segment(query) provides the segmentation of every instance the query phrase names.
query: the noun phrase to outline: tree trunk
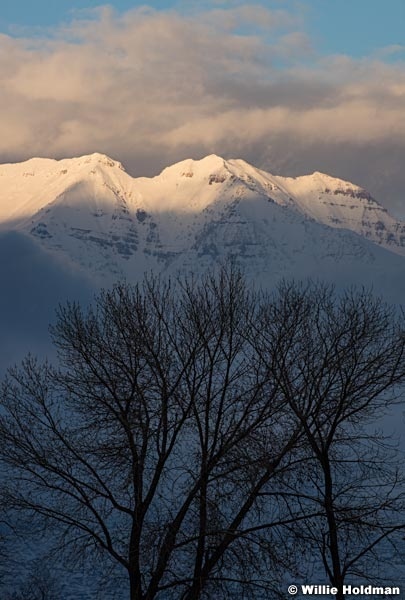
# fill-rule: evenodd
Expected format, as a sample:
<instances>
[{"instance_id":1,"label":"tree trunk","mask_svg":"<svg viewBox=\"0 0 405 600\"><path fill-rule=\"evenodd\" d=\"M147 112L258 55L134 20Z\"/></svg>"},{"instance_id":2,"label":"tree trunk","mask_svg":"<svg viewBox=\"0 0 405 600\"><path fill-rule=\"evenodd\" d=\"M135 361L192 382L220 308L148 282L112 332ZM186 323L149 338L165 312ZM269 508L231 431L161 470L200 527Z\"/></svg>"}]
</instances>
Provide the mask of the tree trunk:
<instances>
[{"instance_id":1,"label":"tree trunk","mask_svg":"<svg viewBox=\"0 0 405 600\"><path fill-rule=\"evenodd\" d=\"M135 573L131 571L129 571L129 577L130 591L129 600L143 600L143 596L141 582L140 577Z\"/></svg>"},{"instance_id":2,"label":"tree trunk","mask_svg":"<svg viewBox=\"0 0 405 600\"><path fill-rule=\"evenodd\" d=\"M345 597L343 593L343 579L339 549L338 530L334 508L333 493L333 486L329 458L326 456L322 462L322 466L325 478L324 483L325 498L324 503L328 523L329 541L329 549L332 562L333 581L332 582L333 586L337 587L338 591L335 597L338 600L344 600Z\"/></svg>"}]
</instances>

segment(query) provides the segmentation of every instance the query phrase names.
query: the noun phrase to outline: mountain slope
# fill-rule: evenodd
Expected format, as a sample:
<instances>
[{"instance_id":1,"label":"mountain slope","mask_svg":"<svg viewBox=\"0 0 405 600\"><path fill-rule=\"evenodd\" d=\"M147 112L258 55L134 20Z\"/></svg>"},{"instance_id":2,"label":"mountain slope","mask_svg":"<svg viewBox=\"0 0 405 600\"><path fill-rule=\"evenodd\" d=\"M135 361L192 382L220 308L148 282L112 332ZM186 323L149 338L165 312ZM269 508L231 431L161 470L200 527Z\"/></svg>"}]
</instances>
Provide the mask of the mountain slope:
<instances>
[{"instance_id":1,"label":"mountain slope","mask_svg":"<svg viewBox=\"0 0 405 600\"><path fill-rule=\"evenodd\" d=\"M34 158L24 163L0 166L0 224L4 231L15 230L28 236L58 260L85 274L98 284L110 282L119 277L137 280L148 270L173 272L206 267L232 256L255 278L266 284L282 276L319 276L348 283L361 282L394 289L396 297L402 284L398 282L398 272L403 270L405 251L405 224L397 221L364 190L350 183L318 173L293 179L275 176L254 167L242 160L228 160L212 155L198 161L189 159L168 167L154 178L133 178L125 172L121 164L100 153L61 161Z\"/></svg>"}]
</instances>

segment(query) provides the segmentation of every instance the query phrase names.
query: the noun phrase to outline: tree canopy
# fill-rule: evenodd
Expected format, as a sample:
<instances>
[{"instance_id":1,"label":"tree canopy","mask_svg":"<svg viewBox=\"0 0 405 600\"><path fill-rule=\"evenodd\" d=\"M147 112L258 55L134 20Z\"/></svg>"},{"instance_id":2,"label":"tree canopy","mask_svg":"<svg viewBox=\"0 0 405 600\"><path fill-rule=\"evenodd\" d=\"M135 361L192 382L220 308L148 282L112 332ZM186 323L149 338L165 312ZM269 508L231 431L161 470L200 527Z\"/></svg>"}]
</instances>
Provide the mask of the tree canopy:
<instances>
[{"instance_id":1,"label":"tree canopy","mask_svg":"<svg viewBox=\"0 0 405 600\"><path fill-rule=\"evenodd\" d=\"M120 284L100 294L88 310L73 302L60 307L51 335L59 355L56 366L28 356L21 366L10 371L1 388L0 453L7 475L2 496L8 517L21 511L50 528L61 549L77 560L105 560L127 576L130 600L280 597L291 573L303 578L308 571L301 558L307 551L324 567L326 579L340 587L352 573L369 574L363 558L373 556L381 542L403 528L402 477L396 455L368 425L399 399L405 374L405 337L401 323L390 308L364 291L339 294L321 284L282 283L274 294L251 292L242 274L231 267L199 279L190 277L170 283L151 277L138 286Z\"/></svg>"}]
</instances>

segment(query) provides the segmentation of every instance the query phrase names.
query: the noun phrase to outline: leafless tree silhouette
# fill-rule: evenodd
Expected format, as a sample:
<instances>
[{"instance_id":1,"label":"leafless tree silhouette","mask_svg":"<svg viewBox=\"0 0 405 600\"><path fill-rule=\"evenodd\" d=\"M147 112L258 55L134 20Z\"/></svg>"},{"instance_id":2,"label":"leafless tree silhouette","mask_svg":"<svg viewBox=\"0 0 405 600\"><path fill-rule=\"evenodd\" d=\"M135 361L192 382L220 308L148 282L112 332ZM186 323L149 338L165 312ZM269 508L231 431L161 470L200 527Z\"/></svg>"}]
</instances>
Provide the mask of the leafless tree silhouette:
<instances>
[{"instance_id":1,"label":"leafless tree silhouette","mask_svg":"<svg viewBox=\"0 0 405 600\"><path fill-rule=\"evenodd\" d=\"M29 511L33 518L60 525L61 546L73 549L75 555L99 552L127 570L131 600L150 600L157 597L191 599L203 597L254 597L268 592L279 578L275 567L290 560L288 545L283 546L280 528L293 517L259 495L264 486L275 485L292 467L295 449L303 428L297 417L285 411L285 403L257 353L251 331L259 305L239 273L231 269L200 281L184 280L175 287L151 278L141 288L119 285L99 296L94 307L85 312L75 303L61 308L52 335L59 354L59 368L27 358L21 368L12 370L3 386L0 452L14 476L8 478L7 499L14 509ZM276 553L271 531L278 540Z\"/></svg>"},{"instance_id":2,"label":"leafless tree silhouette","mask_svg":"<svg viewBox=\"0 0 405 600\"><path fill-rule=\"evenodd\" d=\"M71 552L71 558L106 557L127 575L129 600L221 598L278 598L285 575L299 564L298 546L317 552L331 583L339 587L356 569L365 572L364 558L372 556L381 542L403 527L401 481L394 451L387 450L369 425L397 399L404 376L404 334L392 311L366 293L337 295L329 288L313 285L283 284L274 295L252 293L239 272L231 267L199 279L185 278L171 284L152 277L137 287L122 284L100 294L91 308L85 310L73 303L60 308L52 334L58 353L58 367L28 357L20 368L11 369L1 389L0 455L7 471L3 498L14 514L20 511L52 529L59 548Z\"/></svg>"},{"instance_id":3,"label":"leafless tree silhouette","mask_svg":"<svg viewBox=\"0 0 405 600\"><path fill-rule=\"evenodd\" d=\"M369 581L378 573L381 578L382 556L380 545L385 543L385 558L389 559L390 554L386 552L387 541L394 545L405 525L405 487L397 448L376 429L377 420L399 401L403 403L403 386L405 370L405 338L402 318L398 320L394 310L366 291L348 291L338 296L331 287L320 284L300 285L284 282L273 299L264 306L257 330L257 346L262 359L269 365L274 382L303 428L307 444L305 467L301 476L285 492L291 504L299 503L304 514L312 504L321 509L322 515L298 522L291 526L291 532L302 538L321 560L330 583L339 589L337 599L344 598L342 588L348 577L364 577Z\"/></svg>"}]
</instances>

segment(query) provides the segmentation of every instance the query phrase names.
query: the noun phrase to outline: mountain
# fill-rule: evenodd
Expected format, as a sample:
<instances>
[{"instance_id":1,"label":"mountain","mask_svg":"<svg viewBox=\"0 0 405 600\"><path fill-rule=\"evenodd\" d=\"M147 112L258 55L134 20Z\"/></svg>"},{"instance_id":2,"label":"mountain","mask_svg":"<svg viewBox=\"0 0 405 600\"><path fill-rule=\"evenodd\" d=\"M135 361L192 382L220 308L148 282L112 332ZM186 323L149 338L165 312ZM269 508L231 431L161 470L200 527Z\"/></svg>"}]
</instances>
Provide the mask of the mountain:
<instances>
[{"instance_id":1,"label":"mountain","mask_svg":"<svg viewBox=\"0 0 405 600\"><path fill-rule=\"evenodd\" d=\"M283 276L306 277L325 277L338 283L360 282L384 290L396 300L402 296L405 247L405 224L396 220L363 189L353 184L317 172L298 178L275 176L254 167L242 160L226 160L213 154L197 161L189 159L170 166L153 178L132 178L119 163L104 155L97 154L62 160L35 158L19 164L0 165L0 231L16 233L28 239L59 266L97 286L125 277L132 281L140 279L145 271L174 272L186 270L199 270L233 256L252 277L267 286Z\"/></svg>"}]
</instances>

